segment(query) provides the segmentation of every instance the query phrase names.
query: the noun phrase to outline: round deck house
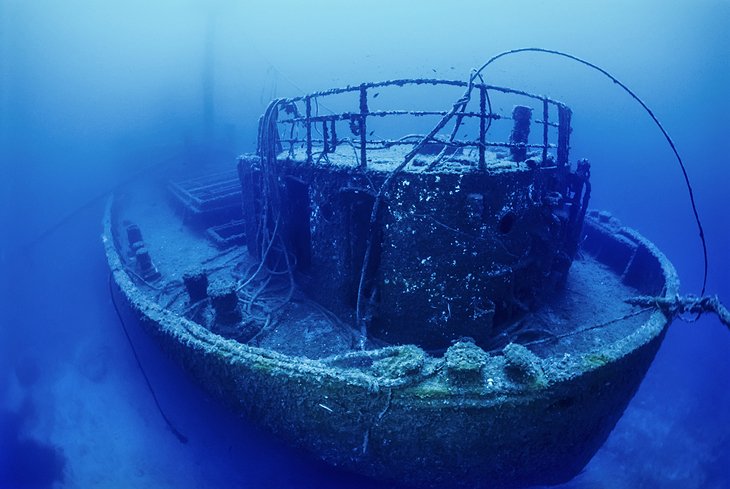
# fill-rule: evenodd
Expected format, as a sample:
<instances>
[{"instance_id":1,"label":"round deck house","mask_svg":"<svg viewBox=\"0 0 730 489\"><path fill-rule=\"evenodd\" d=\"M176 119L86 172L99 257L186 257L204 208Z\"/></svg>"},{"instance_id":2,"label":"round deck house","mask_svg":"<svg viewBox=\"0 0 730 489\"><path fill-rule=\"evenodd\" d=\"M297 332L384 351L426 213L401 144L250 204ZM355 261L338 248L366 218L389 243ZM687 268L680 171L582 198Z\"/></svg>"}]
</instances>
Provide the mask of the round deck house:
<instances>
[{"instance_id":1,"label":"round deck house","mask_svg":"<svg viewBox=\"0 0 730 489\"><path fill-rule=\"evenodd\" d=\"M261 121L260 134L271 134L257 156L242 156L239 161L249 251L260 258L266 253L261 244L262 228L271 233L275 226L295 264L297 281L311 297L344 319L367 323L367 336L393 344L413 343L431 350L443 349L459 338L468 337L485 346L507 324L539 305L544 295L563 284L577 249L589 195L589 164L581 160L574 169L568 162L571 112L565 104L512 89L453 81L417 79L372 83L276 101ZM443 127L425 137L403 132L427 119L429 127L450 111L377 108L390 95L389 103L406 103L398 96L412 87L449 91L455 100L466 87L472 95ZM278 202L280 219L263 224L264 202ZM491 108L496 105L515 104L510 114L499 114ZM495 141L486 138L489 133L504 139Z\"/></svg>"}]
</instances>

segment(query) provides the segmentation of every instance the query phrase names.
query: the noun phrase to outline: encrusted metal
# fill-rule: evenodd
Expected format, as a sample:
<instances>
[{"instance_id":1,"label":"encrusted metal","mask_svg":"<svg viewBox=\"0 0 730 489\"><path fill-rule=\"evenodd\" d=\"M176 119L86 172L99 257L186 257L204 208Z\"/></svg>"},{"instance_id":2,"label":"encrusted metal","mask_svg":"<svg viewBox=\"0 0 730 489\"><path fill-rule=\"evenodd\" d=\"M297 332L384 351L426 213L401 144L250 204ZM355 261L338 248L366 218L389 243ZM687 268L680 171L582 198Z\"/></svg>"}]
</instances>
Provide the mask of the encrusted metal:
<instances>
[{"instance_id":1,"label":"encrusted metal","mask_svg":"<svg viewBox=\"0 0 730 489\"><path fill-rule=\"evenodd\" d=\"M570 109L562 103L544 96L536 95L524 91L479 83L470 84L464 81L423 78L412 78L375 82L315 92L299 97L280 99L278 104L285 114L278 112L275 121L279 133L279 142L287 145L290 155L294 155L297 147L305 148L304 160L311 165L333 153L343 144L351 146L358 166L366 169L371 151L400 146L414 147L420 143L443 145L444 149L450 149L455 154L448 158L441 157L436 159L436 164L425 166L429 170L447 161L458 161L486 172L485 152L487 148L506 148L518 153L531 149L541 150L542 162L547 161L549 149L555 149L558 165L567 162L569 147L570 121ZM459 111L402 109L370 110L370 101L379 96L381 92L372 93L374 89L384 89L404 87L411 85L448 86L473 89L479 91L478 106L467 110L470 100L460 100ZM511 117L493 112L488 92L497 92L539 102L543 118L532 122L543 126L540 142L490 140L487 135L493 121L511 120ZM405 134L397 138L387 138L379 137L369 129L368 120L373 118L390 119L407 117L420 118L435 116L450 118L455 114L455 123L451 134ZM334 96L353 94L351 110L331 111L327 114L320 113L320 107L324 108ZM457 132L465 119L478 119L478 134L472 138L458 137ZM452 158L463 148L476 148L478 153L472 158ZM549 131L550 127L558 129L557 137L551 142ZM557 124L550 122L550 110L556 111ZM348 130L337 130L337 123L349 125ZM320 138L313 136L317 131L321 134ZM345 136L349 131L351 138Z\"/></svg>"}]
</instances>

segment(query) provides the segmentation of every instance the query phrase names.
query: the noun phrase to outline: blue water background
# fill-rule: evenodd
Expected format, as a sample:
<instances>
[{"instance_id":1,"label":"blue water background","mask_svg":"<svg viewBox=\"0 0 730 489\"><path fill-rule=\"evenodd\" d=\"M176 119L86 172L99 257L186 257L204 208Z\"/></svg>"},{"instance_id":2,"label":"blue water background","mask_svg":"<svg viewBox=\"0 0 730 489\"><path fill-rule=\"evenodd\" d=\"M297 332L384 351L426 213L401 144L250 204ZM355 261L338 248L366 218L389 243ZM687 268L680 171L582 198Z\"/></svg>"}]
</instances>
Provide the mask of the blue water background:
<instances>
[{"instance_id":1,"label":"blue water background","mask_svg":"<svg viewBox=\"0 0 730 489\"><path fill-rule=\"evenodd\" d=\"M150 164L173 160L192 166L207 160L233 161L234 154L254 149L256 121L271 98L389 78L423 76L466 79L470 70L501 50L530 46L560 49L597 63L627 84L653 108L684 154L708 240L710 268L707 290L730 302L730 162L727 149L730 108L730 3L726 0L667 1L353 2L113 1L0 1L0 487L218 488L237 487L389 487L325 467L286 447L209 400L137 330L131 331L162 405L191 442L182 446L166 429L143 382L116 319L107 288L108 275L100 239L103 198L95 201L69 220L63 218ZM701 285L701 249L681 173L668 146L645 113L609 81L570 62L541 55L523 54L497 62L486 71L488 82L548 95L569 104L574 112L571 160L586 156L592 161L592 207L608 210L655 242L677 266L684 293L698 293ZM598 455L567 488L730 488L730 333L710 316L691 324L675 322L635 399ZM61 220L65 224L39 241L35 239Z\"/></svg>"}]
</instances>

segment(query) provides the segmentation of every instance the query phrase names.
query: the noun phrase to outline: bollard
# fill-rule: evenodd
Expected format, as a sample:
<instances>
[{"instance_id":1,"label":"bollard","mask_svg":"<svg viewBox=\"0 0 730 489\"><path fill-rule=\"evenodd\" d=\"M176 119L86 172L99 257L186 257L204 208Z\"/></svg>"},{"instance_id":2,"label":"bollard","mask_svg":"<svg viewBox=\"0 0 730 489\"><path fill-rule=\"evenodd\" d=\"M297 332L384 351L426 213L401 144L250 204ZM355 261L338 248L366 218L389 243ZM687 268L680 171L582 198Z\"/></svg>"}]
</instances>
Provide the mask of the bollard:
<instances>
[{"instance_id":1,"label":"bollard","mask_svg":"<svg viewBox=\"0 0 730 489\"><path fill-rule=\"evenodd\" d=\"M457 385L480 384L482 381L482 372L489 357L487 353L469 339L465 339L458 341L448 348L444 356L449 381Z\"/></svg>"},{"instance_id":2,"label":"bollard","mask_svg":"<svg viewBox=\"0 0 730 489\"><path fill-rule=\"evenodd\" d=\"M136 251L135 256L137 267L140 274L145 280L155 280L159 278L160 274L152 262L150 254L146 247L140 246Z\"/></svg>"},{"instance_id":3,"label":"bollard","mask_svg":"<svg viewBox=\"0 0 730 489\"><path fill-rule=\"evenodd\" d=\"M128 240L130 246L134 245L134 244L142 241L142 236L140 228L135 224L131 224L126 228Z\"/></svg>"},{"instance_id":4,"label":"bollard","mask_svg":"<svg viewBox=\"0 0 730 489\"><path fill-rule=\"evenodd\" d=\"M215 319L217 323L226 324L239 323L242 319L242 315L238 303L238 298L234 284L219 283L212 286L209 292L212 305L215 311Z\"/></svg>"},{"instance_id":5,"label":"bollard","mask_svg":"<svg viewBox=\"0 0 730 489\"><path fill-rule=\"evenodd\" d=\"M208 297L207 287L208 289L208 277L204 271L199 271L197 272L190 272L183 275L183 282L189 297L189 302L193 304L201 301Z\"/></svg>"},{"instance_id":6,"label":"bollard","mask_svg":"<svg viewBox=\"0 0 730 489\"><path fill-rule=\"evenodd\" d=\"M138 249L144 246L144 244L140 228L134 224L129 224L126 228L129 247L127 251L127 255L131 258L136 256Z\"/></svg>"}]
</instances>

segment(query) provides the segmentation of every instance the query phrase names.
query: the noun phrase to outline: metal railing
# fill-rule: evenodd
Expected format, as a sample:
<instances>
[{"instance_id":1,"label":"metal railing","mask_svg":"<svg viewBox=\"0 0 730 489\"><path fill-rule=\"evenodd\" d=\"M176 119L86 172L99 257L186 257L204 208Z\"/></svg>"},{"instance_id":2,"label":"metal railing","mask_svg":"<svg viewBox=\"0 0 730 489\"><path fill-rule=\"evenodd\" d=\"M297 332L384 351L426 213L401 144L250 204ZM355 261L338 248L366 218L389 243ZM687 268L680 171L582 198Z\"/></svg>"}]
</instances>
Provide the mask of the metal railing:
<instances>
[{"instance_id":1,"label":"metal railing","mask_svg":"<svg viewBox=\"0 0 730 489\"><path fill-rule=\"evenodd\" d=\"M415 117L446 116L450 111L422 110L369 110L369 92L374 89L412 85L450 86L466 88L470 85L465 81L421 78L391 80L325 90L298 97L282 99L279 106L284 110L284 117L280 119L281 111L277 113L277 125L280 144L288 143L292 154L294 145L302 144L306 149L306 162L312 164L315 147L320 155L332 154L344 142L351 143L359 155L358 164L361 168L367 168L367 149L381 149L399 145L415 145L426 135L412 134L396 139L372 139L368 137L368 119L408 115ZM571 128L571 109L564 104L549 98L514 89L483 84L473 84L471 89L479 92L478 107L470 100L455 115L455 129L449 138L434 136L428 141L454 148L478 148L478 169L486 170L486 148L491 147L502 147L524 152L528 149L541 149L543 162L548 161L548 149L556 148L555 163L559 167L568 163L569 144ZM533 101L538 101L542 110L542 119L533 121L542 126L542 143L529 145L526 140L490 141L486 137L492 122L508 118L488 110L490 103L489 95L491 91L523 97ZM322 99L348 93L357 94L357 110L326 114L313 113L313 104L318 108ZM454 138L459 127L466 118L479 118L479 132L477 139L460 139ZM349 121L349 128L355 138L338 138L336 122ZM549 127L557 128L557 141L553 143L549 139ZM557 122L550 119L550 106L557 108ZM305 138L298 137L300 127L304 130ZM313 138L314 130L321 133L321 138Z\"/></svg>"}]
</instances>

